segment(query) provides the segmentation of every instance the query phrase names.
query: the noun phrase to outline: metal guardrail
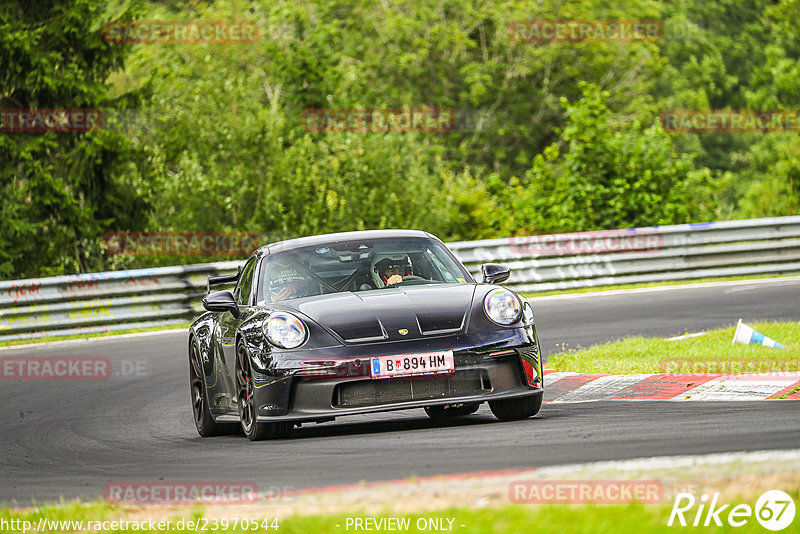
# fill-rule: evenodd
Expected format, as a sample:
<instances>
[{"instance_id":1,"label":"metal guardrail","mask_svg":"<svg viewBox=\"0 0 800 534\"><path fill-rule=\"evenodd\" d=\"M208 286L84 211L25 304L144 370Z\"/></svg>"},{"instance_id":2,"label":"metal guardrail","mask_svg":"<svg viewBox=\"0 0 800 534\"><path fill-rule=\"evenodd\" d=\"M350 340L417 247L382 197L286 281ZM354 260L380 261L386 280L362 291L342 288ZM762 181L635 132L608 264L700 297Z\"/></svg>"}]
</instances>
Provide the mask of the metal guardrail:
<instances>
[{"instance_id":1,"label":"metal guardrail","mask_svg":"<svg viewBox=\"0 0 800 534\"><path fill-rule=\"evenodd\" d=\"M468 242L448 243L449 247L474 275L479 275L481 263L502 262L512 267L512 275L506 285L520 291L529 292L668 280L683 280L725 276L800 273L800 216L537 236L528 236ZM171 267L130 270L0 282L0 341L79 334L185 323L202 311L200 301L206 290L206 276L234 272L241 262L234 261Z\"/></svg>"},{"instance_id":2,"label":"metal guardrail","mask_svg":"<svg viewBox=\"0 0 800 534\"><path fill-rule=\"evenodd\" d=\"M106 272L0 282L0 341L70 335L185 323L202 310L200 300L206 293L206 275L234 272L241 262L220 262L183 266Z\"/></svg>"},{"instance_id":3,"label":"metal guardrail","mask_svg":"<svg viewBox=\"0 0 800 534\"><path fill-rule=\"evenodd\" d=\"M448 243L449 247L473 273L479 273L479 264L492 261L504 262L513 270L508 285L519 291L536 292L599 286L744 275L800 273L800 216L674 225L669 226L537 236L518 237L472 242Z\"/></svg>"}]
</instances>

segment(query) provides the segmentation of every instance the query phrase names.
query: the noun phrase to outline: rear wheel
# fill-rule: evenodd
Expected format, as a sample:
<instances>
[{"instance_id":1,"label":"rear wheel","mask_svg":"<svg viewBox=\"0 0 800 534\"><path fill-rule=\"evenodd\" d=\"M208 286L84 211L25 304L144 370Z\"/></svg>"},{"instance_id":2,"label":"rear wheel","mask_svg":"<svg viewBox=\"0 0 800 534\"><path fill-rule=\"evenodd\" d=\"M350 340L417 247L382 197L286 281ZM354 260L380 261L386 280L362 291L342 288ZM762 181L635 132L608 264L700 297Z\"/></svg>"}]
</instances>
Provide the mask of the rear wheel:
<instances>
[{"instance_id":1,"label":"rear wheel","mask_svg":"<svg viewBox=\"0 0 800 534\"><path fill-rule=\"evenodd\" d=\"M424 407L426 414L432 419L436 421L446 421L458 417L469 415L476 412L479 409L480 403L472 403L470 404L463 404L456 406L449 406L445 405Z\"/></svg>"},{"instance_id":2,"label":"rear wheel","mask_svg":"<svg viewBox=\"0 0 800 534\"><path fill-rule=\"evenodd\" d=\"M492 412L498 419L504 421L525 419L536 415L540 410L543 398L543 393L539 393L534 395L518 398L494 401L490 401L489 405Z\"/></svg>"},{"instance_id":3,"label":"rear wheel","mask_svg":"<svg viewBox=\"0 0 800 534\"><path fill-rule=\"evenodd\" d=\"M211 416L204 382L199 350L196 343L192 342L189 354L190 380L190 386L192 401L192 405L194 420L198 434L202 437L207 437L230 434L237 432L237 427L235 423L216 423Z\"/></svg>"},{"instance_id":4,"label":"rear wheel","mask_svg":"<svg viewBox=\"0 0 800 534\"><path fill-rule=\"evenodd\" d=\"M291 432L293 426L292 422L266 423L260 423L256 421L256 409L253 398L254 388L249 357L243 345L239 344L237 348L236 377L238 389L237 403L242 430L251 441L255 441L267 439L277 439L287 437Z\"/></svg>"}]
</instances>

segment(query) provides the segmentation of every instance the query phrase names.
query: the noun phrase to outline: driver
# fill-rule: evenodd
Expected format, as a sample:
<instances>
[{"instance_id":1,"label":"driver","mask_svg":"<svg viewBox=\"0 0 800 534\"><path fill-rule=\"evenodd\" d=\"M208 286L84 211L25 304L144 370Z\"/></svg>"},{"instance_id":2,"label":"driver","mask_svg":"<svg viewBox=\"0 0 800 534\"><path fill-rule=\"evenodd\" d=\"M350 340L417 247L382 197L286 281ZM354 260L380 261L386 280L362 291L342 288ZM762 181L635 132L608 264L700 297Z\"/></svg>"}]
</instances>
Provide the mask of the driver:
<instances>
[{"instance_id":1,"label":"driver","mask_svg":"<svg viewBox=\"0 0 800 534\"><path fill-rule=\"evenodd\" d=\"M402 282L404 276L411 276L413 271L410 259L407 254L397 254L393 255L379 255L373 258L371 271L373 280L377 288L381 288L390 285Z\"/></svg>"},{"instance_id":2,"label":"driver","mask_svg":"<svg viewBox=\"0 0 800 534\"><path fill-rule=\"evenodd\" d=\"M308 280L303 276L301 267L293 261L281 260L269 264L268 294L270 298L270 302L277 302L290 299L303 297L309 295L310 291Z\"/></svg>"}]
</instances>

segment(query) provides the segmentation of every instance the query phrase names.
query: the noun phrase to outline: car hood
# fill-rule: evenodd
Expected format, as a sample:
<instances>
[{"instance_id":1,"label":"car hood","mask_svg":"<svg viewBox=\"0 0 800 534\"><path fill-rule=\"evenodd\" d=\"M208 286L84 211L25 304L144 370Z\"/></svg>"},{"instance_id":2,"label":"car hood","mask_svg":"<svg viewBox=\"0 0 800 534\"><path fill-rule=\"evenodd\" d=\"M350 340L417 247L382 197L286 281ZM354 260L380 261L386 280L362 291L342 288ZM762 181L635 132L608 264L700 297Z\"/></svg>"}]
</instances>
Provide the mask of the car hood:
<instances>
[{"instance_id":1,"label":"car hood","mask_svg":"<svg viewBox=\"0 0 800 534\"><path fill-rule=\"evenodd\" d=\"M384 340L399 340L465 332L476 286L472 284L445 284L439 285L424 285L382 289L355 293L349 292L322 296L315 299L299 301L296 306L298 311L305 315L349 344L374 342Z\"/></svg>"}]
</instances>

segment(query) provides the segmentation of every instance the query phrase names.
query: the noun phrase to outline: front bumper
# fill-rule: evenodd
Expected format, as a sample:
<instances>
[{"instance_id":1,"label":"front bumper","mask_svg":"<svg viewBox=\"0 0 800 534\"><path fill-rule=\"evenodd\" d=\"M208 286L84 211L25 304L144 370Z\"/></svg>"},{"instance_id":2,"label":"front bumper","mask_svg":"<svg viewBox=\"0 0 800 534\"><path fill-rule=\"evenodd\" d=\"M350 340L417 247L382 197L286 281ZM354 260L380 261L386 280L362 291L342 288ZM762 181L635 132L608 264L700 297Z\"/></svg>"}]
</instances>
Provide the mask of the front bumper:
<instances>
[{"instance_id":1,"label":"front bumper","mask_svg":"<svg viewBox=\"0 0 800 534\"><path fill-rule=\"evenodd\" d=\"M528 328L502 330L477 336L463 336L354 347L343 347L341 351L327 351L323 354L307 352L293 353L291 358L281 360L268 374L255 376L255 401L258 422L291 421L329 421L335 417L448 404L476 403L534 395L543 393L543 378L538 344ZM369 373L369 356L389 354L410 354L453 349L455 365L455 373L412 377L372 379Z\"/></svg>"}]
</instances>

